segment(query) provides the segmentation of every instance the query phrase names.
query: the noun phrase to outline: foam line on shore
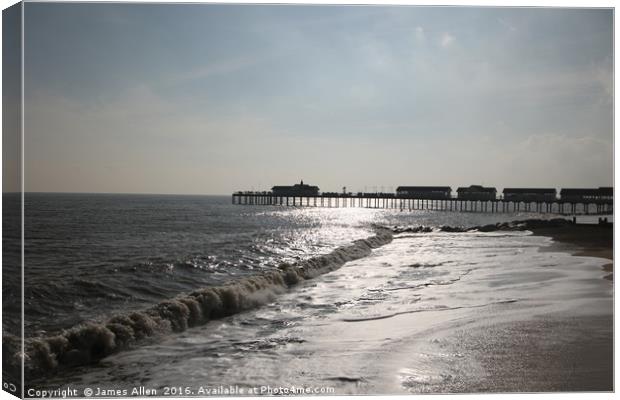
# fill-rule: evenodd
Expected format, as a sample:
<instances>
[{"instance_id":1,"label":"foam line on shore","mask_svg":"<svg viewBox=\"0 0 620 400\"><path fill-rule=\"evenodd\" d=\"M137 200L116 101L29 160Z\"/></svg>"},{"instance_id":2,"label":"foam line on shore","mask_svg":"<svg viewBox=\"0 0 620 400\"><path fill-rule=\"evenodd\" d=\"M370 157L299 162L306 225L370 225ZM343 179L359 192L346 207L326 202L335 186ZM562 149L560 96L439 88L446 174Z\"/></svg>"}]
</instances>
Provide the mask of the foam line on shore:
<instances>
[{"instance_id":1,"label":"foam line on shore","mask_svg":"<svg viewBox=\"0 0 620 400\"><path fill-rule=\"evenodd\" d=\"M90 322L73 327L54 336L25 339L25 370L30 379L53 373L59 369L92 363L149 337L174 332L181 332L190 327L204 324L211 320L231 315L254 308L273 300L275 296L301 281L312 278L339 268L347 262L369 256L372 250L393 241L391 230L378 228L375 236L354 241L351 245L339 247L328 254L315 257L295 264L283 263L275 270L248 277L219 286L202 288L161 302L146 310L113 316L105 322ZM20 338L3 337L4 369L20 371Z\"/></svg>"},{"instance_id":2,"label":"foam line on shore","mask_svg":"<svg viewBox=\"0 0 620 400\"><path fill-rule=\"evenodd\" d=\"M433 281L419 284L415 285L394 287L390 288L368 289L368 291L374 291L383 292L390 291L407 290L411 290L423 287L437 286L441 286L450 285L459 281L464 277L473 271L473 269L469 269L462 274L456 278L450 280L444 281Z\"/></svg>"},{"instance_id":3,"label":"foam line on shore","mask_svg":"<svg viewBox=\"0 0 620 400\"><path fill-rule=\"evenodd\" d=\"M463 309L472 309L477 308L488 307L494 305L510 304L519 301L516 299L509 299L500 301L482 304L467 306L444 307L438 308L430 308L402 311L384 315L373 316L356 318L345 318L341 321L348 322L362 322L378 320L392 318L400 315L417 313L426 312L437 312L454 310Z\"/></svg>"}]
</instances>

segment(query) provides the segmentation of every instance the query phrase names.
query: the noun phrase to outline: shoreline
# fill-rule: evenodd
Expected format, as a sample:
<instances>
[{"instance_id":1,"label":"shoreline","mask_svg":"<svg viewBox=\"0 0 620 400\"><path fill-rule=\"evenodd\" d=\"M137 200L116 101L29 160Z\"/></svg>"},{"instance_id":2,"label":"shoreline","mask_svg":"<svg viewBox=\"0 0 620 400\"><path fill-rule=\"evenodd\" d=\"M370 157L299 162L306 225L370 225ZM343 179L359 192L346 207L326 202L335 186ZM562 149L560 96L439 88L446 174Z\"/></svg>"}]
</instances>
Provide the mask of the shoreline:
<instances>
[{"instance_id":1,"label":"shoreline","mask_svg":"<svg viewBox=\"0 0 620 400\"><path fill-rule=\"evenodd\" d=\"M613 368L613 305L593 300L596 306L587 308L591 311L542 313L526 319L519 319L509 322L495 322L488 325L467 330L462 329L452 337L454 347L470 353L487 373L486 377L472 382L467 387L466 392L490 393L599 392L610 392L614 391ZM611 261L602 266L603 271L610 272L603 278L613 284L613 224L598 225L588 224L570 224L561 226L532 228L532 235L550 237L554 243L550 246L540 248L542 252L564 252L576 256L603 258ZM478 346L482 337L485 342L485 349L481 352Z\"/></svg>"},{"instance_id":2,"label":"shoreline","mask_svg":"<svg viewBox=\"0 0 620 400\"><path fill-rule=\"evenodd\" d=\"M609 273L603 278L608 280L613 281L613 223L600 225L596 224L571 224L555 227L548 227L534 228L530 229L534 235L550 237L554 242L550 247L542 248L541 251L563 251L575 256L593 257L606 259L611 261L602 266L603 270Z\"/></svg>"},{"instance_id":3,"label":"shoreline","mask_svg":"<svg viewBox=\"0 0 620 400\"><path fill-rule=\"evenodd\" d=\"M416 340L422 344L414 347L413 353L424 360L430 359L438 362L438 369L424 372L432 378L415 382L413 393L460 394L566 393L591 392L608 393L614 391L613 324L613 304L610 287L613 283L613 225L560 224L531 222L526 228L535 236L552 238L552 246L541 246L538 251L561 253L579 257L593 257L611 260L602 267L609 274L602 279L593 270L587 271L581 270L581 281L590 289L583 287L572 295L562 290L556 292L550 287L551 296L534 299L541 307L524 313L517 303L513 306L516 312L495 313L491 311L488 315L467 314L446 327ZM446 354L459 354L446 363L443 359ZM576 301L576 306L566 306L563 299L568 302ZM446 381L438 378L442 376L452 377ZM548 306L555 302L558 306Z\"/></svg>"}]
</instances>

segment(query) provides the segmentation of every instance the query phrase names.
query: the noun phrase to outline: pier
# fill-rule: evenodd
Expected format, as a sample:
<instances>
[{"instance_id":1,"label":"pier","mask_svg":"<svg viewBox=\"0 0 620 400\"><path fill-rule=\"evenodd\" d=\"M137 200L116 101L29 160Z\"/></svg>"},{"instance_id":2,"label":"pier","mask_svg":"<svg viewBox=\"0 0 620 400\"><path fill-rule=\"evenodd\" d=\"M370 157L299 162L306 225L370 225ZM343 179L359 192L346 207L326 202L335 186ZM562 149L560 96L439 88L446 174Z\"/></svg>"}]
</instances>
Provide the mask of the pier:
<instances>
[{"instance_id":1,"label":"pier","mask_svg":"<svg viewBox=\"0 0 620 400\"><path fill-rule=\"evenodd\" d=\"M454 197L432 199L415 196L405 196L392 193L324 193L312 195L280 195L271 191L260 192L248 191L240 191L232 194L232 203L238 205L267 206L345 208L362 208L387 209L403 211L426 210L459 212L502 213L525 212L548 213L567 215L608 215L613 213L613 199L584 199L562 200L561 198L540 200L532 199L508 199L502 198L477 200Z\"/></svg>"}]
</instances>

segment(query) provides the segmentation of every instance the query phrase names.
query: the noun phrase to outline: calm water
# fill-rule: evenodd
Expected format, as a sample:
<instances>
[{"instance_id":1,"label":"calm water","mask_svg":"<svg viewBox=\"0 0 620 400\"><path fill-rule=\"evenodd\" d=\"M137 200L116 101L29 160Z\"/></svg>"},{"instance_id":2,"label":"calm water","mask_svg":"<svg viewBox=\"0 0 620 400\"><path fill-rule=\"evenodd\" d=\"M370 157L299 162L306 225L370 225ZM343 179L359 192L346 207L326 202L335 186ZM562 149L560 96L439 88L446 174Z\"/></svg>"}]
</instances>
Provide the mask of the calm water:
<instances>
[{"instance_id":1,"label":"calm water","mask_svg":"<svg viewBox=\"0 0 620 400\"><path fill-rule=\"evenodd\" d=\"M223 385L302 382L309 385L334 385L348 393L397 393L405 387L393 379L411 382L413 370L396 369L388 380L379 369L371 367L379 349L394 352L405 337L390 321L403 315L416 315L423 329L434 325L422 315L427 311L511 307L541 292L541 282L584 281L559 270L567 265L581 266L573 257L559 253L538 253L538 249L551 243L548 239L530 236L528 232L488 233L438 233L400 234L391 242L329 274L323 275L261 300L264 306L177 333L169 333L108 357L96 364L67 370L38 382L86 386L95 381L108 386L147 383L153 388L182 383L218 382ZM306 260L333 252L336 248L375 235L377 226L472 226L541 216L530 214L485 214L394 210L297 208L231 205L229 196L178 196L58 194L27 194L25 224L25 321L27 338L46 337L88 321L102 322L111 317L139 311L194 290L234 282L276 270L281 263ZM19 322L19 303L5 292L5 316ZM19 266L5 263L5 275L10 279ZM520 265L523 276L514 275L513 265ZM339 364L337 359L349 358L353 361ZM596 268L599 261L587 261ZM5 214L5 224L13 217Z\"/></svg>"}]
</instances>

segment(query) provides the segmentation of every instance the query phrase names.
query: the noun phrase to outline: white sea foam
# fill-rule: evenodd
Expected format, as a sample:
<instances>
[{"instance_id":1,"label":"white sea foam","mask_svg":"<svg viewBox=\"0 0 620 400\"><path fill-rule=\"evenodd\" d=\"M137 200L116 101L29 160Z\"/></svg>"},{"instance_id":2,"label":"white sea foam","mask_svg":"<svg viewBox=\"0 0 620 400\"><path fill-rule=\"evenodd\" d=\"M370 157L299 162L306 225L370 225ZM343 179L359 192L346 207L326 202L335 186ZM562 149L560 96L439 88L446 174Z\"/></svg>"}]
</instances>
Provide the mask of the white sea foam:
<instances>
[{"instance_id":1,"label":"white sea foam","mask_svg":"<svg viewBox=\"0 0 620 400\"><path fill-rule=\"evenodd\" d=\"M284 263L276 270L241 278L224 285L201 289L163 301L146 310L115 316L106 321L88 323L77 326L50 337L30 338L26 339L26 370L30 377L53 373L58 368L88 364L134 344L146 337L173 332L182 332L190 327L203 324L211 320L231 315L260 306L272 300L287 288L307 279L311 279L340 267L347 262L368 256L373 248L377 248L392 241L392 233L386 229L379 229L375 236L354 241L351 245L339 247L328 254L316 257L294 264ZM10 355L4 359L11 363L6 367L19 369L18 346L14 348L6 347L5 351Z\"/></svg>"}]
</instances>

